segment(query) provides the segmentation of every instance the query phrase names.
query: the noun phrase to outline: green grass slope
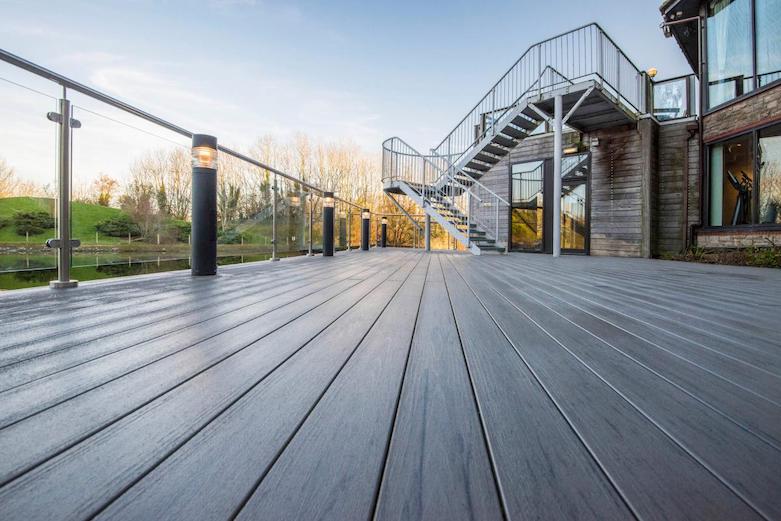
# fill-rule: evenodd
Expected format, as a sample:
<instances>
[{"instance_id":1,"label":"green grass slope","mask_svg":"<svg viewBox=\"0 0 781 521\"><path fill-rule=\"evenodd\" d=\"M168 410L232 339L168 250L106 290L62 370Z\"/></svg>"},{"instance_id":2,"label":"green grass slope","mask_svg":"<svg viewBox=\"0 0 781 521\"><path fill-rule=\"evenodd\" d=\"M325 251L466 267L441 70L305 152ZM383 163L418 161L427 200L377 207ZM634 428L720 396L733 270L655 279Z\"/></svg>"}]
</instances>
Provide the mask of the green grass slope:
<instances>
[{"instance_id":1,"label":"green grass slope","mask_svg":"<svg viewBox=\"0 0 781 521\"><path fill-rule=\"evenodd\" d=\"M95 243L96 224L104 220L121 215L121 210L85 203L73 202L72 209L73 226L72 230L73 238L79 239L84 243ZM46 198L22 197L0 198L0 219L11 221L16 212L33 212L42 211L54 215L54 200ZM0 243L12 243L19 244L25 242L25 236L18 235L12 222L0 230ZM37 243L41 244L47 239L55 236L54 230L47 230L40 234L30 236L30 244ZM99 239L101 244L116 244L123 239L101 236Z\"/></svg>"}]
</instances>

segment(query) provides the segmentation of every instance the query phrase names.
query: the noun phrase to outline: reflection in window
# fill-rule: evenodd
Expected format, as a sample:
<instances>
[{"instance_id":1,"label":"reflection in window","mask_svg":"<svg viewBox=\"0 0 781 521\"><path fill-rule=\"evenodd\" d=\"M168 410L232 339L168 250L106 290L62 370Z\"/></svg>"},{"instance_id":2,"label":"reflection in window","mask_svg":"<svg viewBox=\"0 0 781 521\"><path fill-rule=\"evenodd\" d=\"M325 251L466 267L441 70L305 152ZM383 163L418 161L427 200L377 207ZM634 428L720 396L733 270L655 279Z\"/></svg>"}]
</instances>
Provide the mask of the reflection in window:
<instances>
[{"instance_id":1,"label":"reflection in window","mask_svg":"<svg viewBox=\"0 0 781 521\"><path fill-rule=\"evenodd\" d=\"M763 224L781 224L781 125L773 128L761 131L759 141L759 222Z\"/></svg>"},{"instance_id":2,"label":"reflection in window","mask_svg":"<svg viewBox=\"0 0 781 521\"><path fill-rule=\"evenodd\" d=\"M710 211L709 221L712 226L752 224L752 205L754 185L753 148L753 138L748 135L712 147L710 157Z\"/></svg>"},{"instance_id":3,"label":"reflection in window","mask_svg":"<svg viewBox=\"0 0 781 521\"><path fill-rule=\"evenodd\" d=\"M543 210L543 191L544 165L541 161L512 165L512 197L511 250L541 250L543 245L543 229L544 225Z\"/></svg>"},{"instance_id":4,"label":"reflection in window","mask_svg":"<svg viewBox=\"0 0 781 521\"><path fill-rule=\"evenodd\" d=\"M586 183L580 183L576 185L566 185L562 187L561 212L561 249L584 250L587 229L586 212Z\"/></svg>"},{"instance_id":5,"label":"reflection in window","mask_svg":"<svg viewBox=\"0 0 781 521\"><path fill-rule=\"evenodd\" d=\"M686 78L679 79L655 84L653 96L654 104L653 114L658 120L662 121L686 117L690 115L688 107L689 102L687 90L688 86L688 82Z\"/></svg>"},{"instance_id":6,"label":"reflection in window","mask_svg":"<svg viewBox=\"0 0 781 521\"><path fill-rule=\"evenodd\" d=\"M755 0L756 18L757 71L759 86L766 85L781 78L781 37L779 31L781 24L781 0Z\"/></svg>"},{"instance_id":7,"label":"reflection in window","mask_svg":"<svg viewBox=\"0 0 781 521\"><path fill-rule=\"evenodd\" d=\"M752 90L753 76L752 63L751 4L750 0L711 0L708 5L707 34L707 51L709 107L717 106Z\"/></svg>"}]
</instances>

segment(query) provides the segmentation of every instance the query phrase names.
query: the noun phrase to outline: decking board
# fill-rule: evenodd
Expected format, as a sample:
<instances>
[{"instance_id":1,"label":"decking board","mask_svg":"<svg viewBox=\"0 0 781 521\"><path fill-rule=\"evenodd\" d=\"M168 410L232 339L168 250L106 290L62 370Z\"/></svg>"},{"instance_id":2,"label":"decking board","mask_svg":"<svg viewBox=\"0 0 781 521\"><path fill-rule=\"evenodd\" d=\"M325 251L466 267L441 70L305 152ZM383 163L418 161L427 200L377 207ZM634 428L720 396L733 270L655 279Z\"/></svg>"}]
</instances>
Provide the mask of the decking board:
<instances>
[{"instance_id":1,"label":"decking board","mask_svg":"<svg viewBox=\"0 0 781 521\"><path fill-rule=\"evenodd\" d=\"M482 256L432 254L390 249L221 267L219 277L194 278L184 271L86 283L75 291L23 290L0 295L0 519L55 519L333 519L781 519L781 336L777 332L781 275L779 271L629 259L532 255ZM61 325L58 337L49 334L52 322Z\"/></svg>"}]
</instances>

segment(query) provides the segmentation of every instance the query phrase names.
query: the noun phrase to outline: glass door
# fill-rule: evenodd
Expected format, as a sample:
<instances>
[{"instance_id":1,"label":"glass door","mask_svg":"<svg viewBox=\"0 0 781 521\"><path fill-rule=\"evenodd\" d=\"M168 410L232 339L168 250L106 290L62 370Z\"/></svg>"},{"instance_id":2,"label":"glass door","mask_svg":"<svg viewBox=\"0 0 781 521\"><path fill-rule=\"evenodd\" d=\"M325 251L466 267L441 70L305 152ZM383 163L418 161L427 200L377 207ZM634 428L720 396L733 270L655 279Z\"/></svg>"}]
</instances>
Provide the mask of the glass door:
<instances>
[{"instance_id":1,"label":"glass door","mask_svg":"<svg viewBox=\"0 0 781 521\"><path fill-rule=\"evenodd\" d=\"M590 172L590 153L565 156L562 166L561 224L561 250L570 253L584 253L588 251L589 242L588 199L588 180Z\"/></svg>"},{"instance_id":2,"label":"glass door","mask_svg":"<svg viewBox=\"0 0 781 521\"><path fill-rule=\"evenodd\" d=\"M544 160L512 165L512 203L511 226L511 250L516 251L542 251L544 246Z\"/></svg>"}]
</instances>

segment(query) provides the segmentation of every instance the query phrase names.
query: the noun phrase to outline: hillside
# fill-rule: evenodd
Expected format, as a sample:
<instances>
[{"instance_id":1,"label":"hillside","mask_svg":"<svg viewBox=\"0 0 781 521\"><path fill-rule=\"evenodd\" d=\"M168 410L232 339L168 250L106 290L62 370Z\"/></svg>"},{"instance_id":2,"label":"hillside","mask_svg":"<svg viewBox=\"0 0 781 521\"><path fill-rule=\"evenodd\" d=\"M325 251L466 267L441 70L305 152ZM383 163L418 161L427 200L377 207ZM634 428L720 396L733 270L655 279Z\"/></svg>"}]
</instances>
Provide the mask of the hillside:
<instances>
[{"instance_id":1,"label":"hillside","mask_svg":"<svg viewBox=\"0 0 781 521\"><path fill-rule=\"evenodd\" d=\"M85 243L94 243L95 237L95 225L103 220L121 215L121 210L86 203L74 202L72 206L73 218L73 237ZM16 212L35 212L42 211L54 215L54 200L47 198L24 197L0 198L0 220L11 220ZM0 243L25 243L25 237L16 234L13 224L9 224L0 230ZM30 243L37 243L41 244L47 239L55 236L53 228L40 234L30 236ZM100 244L114 244L119 242L123 239L101 236Z\"/></svg>"}]
</instances>

